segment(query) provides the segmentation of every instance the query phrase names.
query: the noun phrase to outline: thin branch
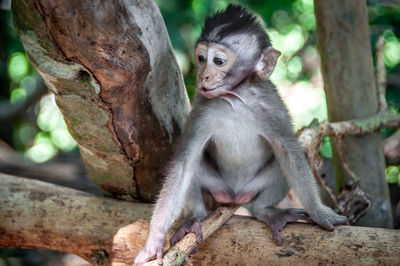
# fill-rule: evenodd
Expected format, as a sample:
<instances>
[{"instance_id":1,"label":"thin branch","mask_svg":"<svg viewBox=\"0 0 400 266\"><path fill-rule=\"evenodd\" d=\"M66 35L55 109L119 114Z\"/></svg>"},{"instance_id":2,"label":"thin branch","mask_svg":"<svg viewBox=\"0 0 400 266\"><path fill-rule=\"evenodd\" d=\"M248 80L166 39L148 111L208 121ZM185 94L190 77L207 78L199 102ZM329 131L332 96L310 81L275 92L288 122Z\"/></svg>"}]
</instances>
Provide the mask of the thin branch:
<instances>
[{"instance_id":1,"label":"thin branch","mask_svg":"<svg viewBox=\"0 0 400 266\"><path fill-rule=\"evenodd\" d=\"M366 118L350 120L346 121L329 123L327 122L322 122L319 126L319 133L323 136L342 136L349 135L358 136L374 132L382 128L398 128L400 125L400 115L393 112L387 111L383 111L376 114Z\"/></svg>"},{"instance_id":2,"label":"thin branch","mask_svg":"<svg viewBox=\"0 0 400 266\"><path fill-rule=\"evenodd\" d=\"M344 154L341 146L341 142L339 138L337 136L333 136L332 139L333 139L335 144L336 150L340 158L344 168L346 170L353 180L354 181L356 181L358 179L356 175L351 169Z\"/></svg>"},{"instance_id":3,"label":"thin branch","mask_svg":"<svg viewBox=\"0 0 400 266\"><path fill-rule=\"evenodd\" d=\"M361 119L356 119L347 121L328 123L330 122L321 122L317 128L314 122L310 127L303 128L296 133L305 150L315 177L321 188L325 190L337 209L338 205L336 198L330 189L325 184L319 175L317 166L320 162L320 158L318 154L323 137L328 136L332 137L336 144L339 157L342 159L343 166L353 179L357 179L357 177L350 167L341 149L339 138L348 135L354 135L358 136L374 132L382 128L395 128L400 126L400 115L390 111L386 110L369 117Z\"/></svg>"},{"instance_id":4,"label":"thin branch","mask_svg":"<svg viewBox=\"0 0 400 266\"><path fill-rule=\"evenodd\" d=\"M382 111L387 109L386 94L386 88L387 84L386 71L384 60L384 55L383 51L385 42L382 36L380 36L377 42L375 47L376 51L376 84L378 92L379 110Z\"/></svg>"},{"instance_id":5,"label":"thin branch","mask_svg":"<svg viewBox=\"0 0 400 266\"><path fill-rule=\"evenodd\" d=\"M164 256L163 261L163 265L182 265L186 263L188 259L191 252L199 245L196 240L194 233L189 233L174 246L170 248ZM225 223L235 212L239 208L236 206L234 207L220 207L210 216L202 223L202 231L204 240L207 238ZM146 263L146 266L158 265L156 259Z\"/></svg>"},{"instance_id":6,"label":"thin branch","mask_svg":"<svg viewBox=\"0 0 400 266\"><path fill-rule=\"evenodd\" d=\"M313 169L312 167L313 173L318 183L323 190L327 193L333 204L335 209L340 210L336 197L332 192L331 190L325 183L320 176L318 172L318 170L313 167Z\"/></svg>"}]
</instances>

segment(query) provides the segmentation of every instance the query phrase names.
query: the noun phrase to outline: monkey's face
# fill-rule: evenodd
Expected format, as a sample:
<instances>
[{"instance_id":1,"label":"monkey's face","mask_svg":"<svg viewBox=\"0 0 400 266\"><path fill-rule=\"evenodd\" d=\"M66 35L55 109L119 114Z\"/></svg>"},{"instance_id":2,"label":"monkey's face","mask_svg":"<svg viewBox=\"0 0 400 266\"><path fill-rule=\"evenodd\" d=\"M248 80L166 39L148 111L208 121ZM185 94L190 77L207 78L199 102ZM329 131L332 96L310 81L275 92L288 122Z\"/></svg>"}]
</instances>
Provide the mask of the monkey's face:
<instances>
[{"instance_id":1,"label":"monkey's face","mask_svg":"<svg viewBox=\"0 0 400 266\"><path fill-rule=\"evenodd\" d=\"M276 65L277 60L281 53L269 46L261 51L257 47L256 38L240 35L236 35L225 38L224 41L230 44L229 46L215 43L199 43L196 48L195 53L197 65L197 88L203 96L210 99L215 98L228 93L238 87L241 82L247 78L251 78L256 75L265 80L271 75Z\"/></svg>"},{"instance_id":2,"label":"monkey's face","mask_svg":"<svg viewBox=\"0 0 400 266\"><path fill-rule=\"evenodd\" d=\"M230 72L236 61L236 56L230 49L218 44L198 44L195 53L197 65L197 87L200 93L207 98L214 98L224 94L232 87L227 76Z\"/></svg>"}]
</instances>

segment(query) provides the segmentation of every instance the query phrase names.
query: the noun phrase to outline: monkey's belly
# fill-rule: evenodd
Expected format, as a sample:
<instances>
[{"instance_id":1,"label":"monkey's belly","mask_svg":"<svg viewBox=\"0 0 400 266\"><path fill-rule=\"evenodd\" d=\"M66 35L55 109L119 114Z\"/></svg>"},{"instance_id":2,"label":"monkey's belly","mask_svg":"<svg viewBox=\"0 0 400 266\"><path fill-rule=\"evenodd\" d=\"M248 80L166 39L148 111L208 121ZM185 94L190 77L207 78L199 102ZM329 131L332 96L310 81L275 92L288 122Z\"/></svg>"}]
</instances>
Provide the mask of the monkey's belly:
<instances>
[{"instance_id":1,"label":"monkey's belly","mask_svg":"<svg viewBox=\"0 0 400 266\"><path fill-rule=\"evenodd\" d=\"M246 199L253 197L249 195L236 195L249 182L253 179L264 165L267 160L272 156L272 152L269 146L258 134L254 134L251 132L247 132L247 134L237 134L234 136L226 136L222 138L218 138L218 135L214 140L214 159L220 174L228 186L232 189L235 194L233 197L236 201L251 201Z\"/></svg>"}]
</instances>

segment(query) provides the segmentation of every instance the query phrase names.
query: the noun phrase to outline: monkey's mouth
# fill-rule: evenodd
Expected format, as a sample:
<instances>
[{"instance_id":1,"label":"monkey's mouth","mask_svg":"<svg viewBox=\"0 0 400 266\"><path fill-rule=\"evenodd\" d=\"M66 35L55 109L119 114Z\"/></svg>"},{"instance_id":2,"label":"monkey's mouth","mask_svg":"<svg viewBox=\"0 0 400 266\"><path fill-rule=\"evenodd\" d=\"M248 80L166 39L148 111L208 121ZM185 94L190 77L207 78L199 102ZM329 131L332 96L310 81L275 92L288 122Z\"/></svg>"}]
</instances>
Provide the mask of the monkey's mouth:
<instances>
[{"instance_id":1,"label":"monkey's mouth","mask_svg":"<svg viewBox=\"0 0 400 266\"><path fill-rule=\"evenodd\" d=\"M215 90L215 88L207 88L203 86L200 88L200 92L205 93L207 93Z\"/></svg>"},{"instance_id":2,"label":"monkey's mouth","mask_svg":"<svg viewBox=\"0 0 400 266\"><path fill-rule=\"evenodd\" d=\"M209 99L210 99L214 98L218 96L218 94L216 90L216 88L208 88L203 86L199 88L199 90L200 94Z\"/></svg>"}]
</instances>

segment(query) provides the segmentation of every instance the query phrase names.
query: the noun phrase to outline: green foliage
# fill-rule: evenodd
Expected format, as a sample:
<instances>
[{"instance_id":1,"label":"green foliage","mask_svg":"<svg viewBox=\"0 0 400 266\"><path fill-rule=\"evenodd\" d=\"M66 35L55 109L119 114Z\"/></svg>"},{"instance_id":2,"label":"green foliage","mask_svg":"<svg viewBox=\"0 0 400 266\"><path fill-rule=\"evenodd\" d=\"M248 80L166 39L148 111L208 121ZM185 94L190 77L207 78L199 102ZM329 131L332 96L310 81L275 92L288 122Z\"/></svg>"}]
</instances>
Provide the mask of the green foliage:
<instances>
[{"instance_id":1,"label":"green foliage","mask_svg":"<svg viewBox=\"0 0 400 266\"><path fill-rule=\"evenodd\" d=\"M387 167L385 172L386 176L386 179L388 183L392 184L396 184L400 185L400 166L396 166L392 165L392 166Z\"/></svg>"},{"instance_id":2,"label":"green foliage","mask_svg":"<svg viewBox=\"0 0 400 266\"><path fill-rule=\"evenodd\" d=\"M319 153L320 153L320 155L326 158L332 158L332 148L330 140L330 137L326 136L322 138L322 146Z\"/></svg>"},{"instance_id":3,"label":"green foliage","mask_svg":"<svg viewBox=\"0 0 400 266\"><path fill-rule=\"evenodd\" d=\"M10 78L15 81L18 81L27 75L29 71L29 63L24 53L20 52L16 52L14 53L13 53L10 59L8 66L8 70Z\"/></svg>"}]
</instances>

